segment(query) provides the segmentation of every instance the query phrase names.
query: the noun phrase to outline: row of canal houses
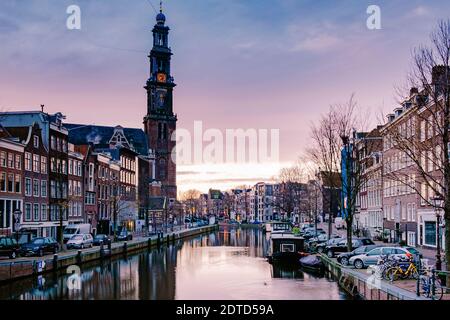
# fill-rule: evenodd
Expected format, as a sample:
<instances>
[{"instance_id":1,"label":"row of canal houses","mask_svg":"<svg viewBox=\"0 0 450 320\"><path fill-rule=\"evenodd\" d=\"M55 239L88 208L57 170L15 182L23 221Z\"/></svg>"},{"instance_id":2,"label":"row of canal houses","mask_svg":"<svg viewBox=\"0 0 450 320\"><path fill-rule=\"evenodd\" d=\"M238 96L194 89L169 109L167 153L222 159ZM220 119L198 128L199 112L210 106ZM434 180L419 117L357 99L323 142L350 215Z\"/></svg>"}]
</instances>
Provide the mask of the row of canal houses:
<instances>
[{"instance_id":1,"label":"row of canal houses","mask_svg":"<svg viewBox=\"0 0 450 320\"><path fill-rule=\"evenodd\" d=\"M147 138L143 130L130 128L87 125L65 123L65 117L61 113L51 114L45 113L42 106L42 111L10 112L0 112L0 235L9 235L17 233L29 233L32 237L41 236L59 237L58 229L69 224L88 223L92 225L92 233L110 233L114 224L138 232L150 220L146 214L152 200L160 204L161 184L155 179L154 154L148 147ZM158 211L164 208L153 208Z\"/></svg>"}]
</instances>

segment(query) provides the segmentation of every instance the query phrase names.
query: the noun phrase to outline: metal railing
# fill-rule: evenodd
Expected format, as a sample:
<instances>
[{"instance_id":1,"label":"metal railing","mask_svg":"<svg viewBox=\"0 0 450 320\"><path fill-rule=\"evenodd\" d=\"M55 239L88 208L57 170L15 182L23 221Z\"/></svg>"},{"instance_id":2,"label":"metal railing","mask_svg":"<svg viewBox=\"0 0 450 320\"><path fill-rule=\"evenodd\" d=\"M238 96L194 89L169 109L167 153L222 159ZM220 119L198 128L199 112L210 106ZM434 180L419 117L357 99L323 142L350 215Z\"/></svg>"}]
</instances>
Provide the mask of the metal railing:
<instances>
[{"instance_id":1,"label":"metal railing","mask_svg":"<svg viewBox=\"0 0 450 320\"><path fill-rule=\"evenodd\" d=\"M448 279L450 279L450 272L448 271L435 270L433 267L427 266L423 266L422 261L419 261L417 268L419 272L419 276L417 280L416 294L419 298L419 296L423 295L432 299L433 300L440 300L446 295L450 294L450 289Z\"/></svg>"}]
</instances>

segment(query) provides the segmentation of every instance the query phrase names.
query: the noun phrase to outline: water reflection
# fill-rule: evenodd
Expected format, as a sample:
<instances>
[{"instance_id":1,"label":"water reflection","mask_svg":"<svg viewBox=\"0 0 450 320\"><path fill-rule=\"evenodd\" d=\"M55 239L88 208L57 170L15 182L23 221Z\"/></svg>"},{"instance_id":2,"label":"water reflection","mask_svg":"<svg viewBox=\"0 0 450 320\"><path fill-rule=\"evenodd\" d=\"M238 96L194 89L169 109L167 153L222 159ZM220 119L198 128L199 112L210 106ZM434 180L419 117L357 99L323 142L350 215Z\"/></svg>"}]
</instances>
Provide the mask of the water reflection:
<instances>
[{"instance_id":1,"label":"water reflection","mask_svg":"<svg viewBox=\"0 0 450 320\"><path fill-rule=\"evenodd\" d=\"M148 251L122 258L85 265L81 271L81 290L68 290L69 275L62 273L31 279L22 280L0 287L0 299L48 300L59 299L84 300L115 300L119 299L144 300L197 299L201 300L226 299L346 299L345 294L340 290L335 282L323 275L313 275L305 273L297 268L279 265L270 265L265 258L269 243L269 236L256 229L226 228L216 232Z\"/></svg>"}]
</instances>

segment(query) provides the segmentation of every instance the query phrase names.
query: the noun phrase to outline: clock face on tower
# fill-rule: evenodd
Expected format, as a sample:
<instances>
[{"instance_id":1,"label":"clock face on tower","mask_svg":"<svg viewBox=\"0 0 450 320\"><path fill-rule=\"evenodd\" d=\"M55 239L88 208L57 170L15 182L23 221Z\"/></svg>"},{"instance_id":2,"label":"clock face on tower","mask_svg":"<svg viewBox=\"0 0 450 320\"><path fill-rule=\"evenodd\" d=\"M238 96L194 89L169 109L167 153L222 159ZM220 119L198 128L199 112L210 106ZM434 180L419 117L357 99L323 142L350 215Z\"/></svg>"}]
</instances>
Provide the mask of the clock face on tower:
<instances>
[{"instance_id":1,"label":"clock face on tower","mask_svg":"<svg viewBox=\"0 0 450 320\"><path fill-rule=\"evenodd\" d=\"M165 83L166 81L166 75L163 73L158 73L157 76L157 81L161 83Z\"/></svg>"}]
</instances>

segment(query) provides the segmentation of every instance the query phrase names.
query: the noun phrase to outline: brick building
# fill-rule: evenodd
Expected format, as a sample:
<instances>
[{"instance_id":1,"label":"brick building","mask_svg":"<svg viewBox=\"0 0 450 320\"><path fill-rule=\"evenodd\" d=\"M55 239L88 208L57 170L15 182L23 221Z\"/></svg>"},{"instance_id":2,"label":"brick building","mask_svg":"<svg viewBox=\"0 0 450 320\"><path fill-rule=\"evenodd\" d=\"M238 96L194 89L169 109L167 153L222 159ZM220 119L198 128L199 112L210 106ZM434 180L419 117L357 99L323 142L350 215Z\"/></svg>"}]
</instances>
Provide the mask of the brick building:
<instances>
[{"instance_id":1,"label":"brick building","mask_svg":"<svg viewBox=\"0 0 450 320\"><path fill-rule=\"evenodd\" d=\"M51 228L56 228L55 224L49 221L49 194L48 155L48 151L42 138L42 129L36 123L28 127L12 127L8 128L8 132L13 136L19 139L24 145L23 177L23 187L24 199L23 216L21 226L21 232L29 232L34 236L46 236L51 234Z\"/></svg>"},{"instance_id":2,"label":"brick building","mask_svg":"<svg viewBox=\"0 0 450 320\"><path fill-rule=\"evenodd\" d=\"M15 231L16 223L14 215L15 212L22 212L23 208L23 189L22 185L23 169L23 159L24 145L15 140L0 126L0 203L0 235L10 235Z\"/></svg>"}]
</instances>

